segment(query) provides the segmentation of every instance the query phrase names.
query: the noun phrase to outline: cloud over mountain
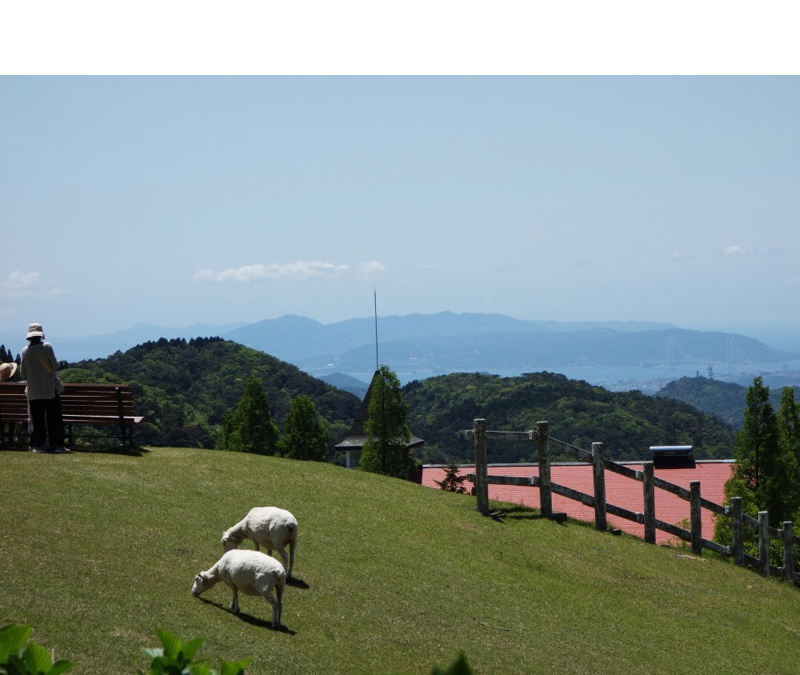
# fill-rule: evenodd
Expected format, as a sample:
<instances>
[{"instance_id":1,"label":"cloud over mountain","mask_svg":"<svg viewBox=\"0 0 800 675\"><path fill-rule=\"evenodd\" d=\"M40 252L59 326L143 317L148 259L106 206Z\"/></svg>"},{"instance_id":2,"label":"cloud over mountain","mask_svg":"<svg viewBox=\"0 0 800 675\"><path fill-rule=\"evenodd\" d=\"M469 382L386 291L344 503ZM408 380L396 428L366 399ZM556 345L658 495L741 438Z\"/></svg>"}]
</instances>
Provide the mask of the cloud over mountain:
<instances>
[{"instance_id":1,"label":"cloud over mountain","mask_svg":"<svg viewBox=\"0 0 800 675\"><path fill-rule=\"evenodd\" d=\"M194 281L203 281L220 283L227 282L249 283L269 279L277 279L338 278L351 274L351 267L347 265L316 261L297 261L289 263L256 264L218 270L206 268L198 270L193 277Z\"/></svg>"}]
</instances>

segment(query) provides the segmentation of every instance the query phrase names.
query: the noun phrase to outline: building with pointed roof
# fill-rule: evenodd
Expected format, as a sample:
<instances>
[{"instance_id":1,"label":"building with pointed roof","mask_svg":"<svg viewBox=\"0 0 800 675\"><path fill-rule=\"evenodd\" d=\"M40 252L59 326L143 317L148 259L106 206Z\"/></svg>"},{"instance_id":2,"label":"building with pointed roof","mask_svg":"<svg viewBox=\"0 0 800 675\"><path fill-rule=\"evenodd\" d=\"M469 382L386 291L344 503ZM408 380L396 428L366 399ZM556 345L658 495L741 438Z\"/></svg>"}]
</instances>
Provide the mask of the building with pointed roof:
<instances>
[{"instance_id":1,"label":"building with pointed roof","mask_svg":"<svg viewBox=\"0 0 800 675\"><path fill-rule=\"evenodd\" d=\"M358 468L363 447L368 438L365 427L369 414L369 407L375 381L380 371L376 370L351 428L349 435L342 441L335 446L335 452L345 452L345 467L350 468ZM410 453L424 444L424 440L411 434L408 447Z\"/></svg>"}]
</instances>

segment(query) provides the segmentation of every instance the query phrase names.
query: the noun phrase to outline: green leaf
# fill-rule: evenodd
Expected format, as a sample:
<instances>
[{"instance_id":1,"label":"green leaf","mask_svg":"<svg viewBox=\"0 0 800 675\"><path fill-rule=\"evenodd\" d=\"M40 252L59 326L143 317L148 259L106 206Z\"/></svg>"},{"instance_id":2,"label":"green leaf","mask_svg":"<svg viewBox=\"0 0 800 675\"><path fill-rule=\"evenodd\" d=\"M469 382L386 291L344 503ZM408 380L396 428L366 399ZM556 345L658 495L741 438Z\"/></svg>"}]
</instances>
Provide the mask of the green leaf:
<instances>
[{"instance_id":1,"label":"green leaf","mask_svg":"<svg viewBox=\"0 0 800 675\"><path fill-rule=\"evenodd\" d=\"M51 668L52 664L50 653L38 644L31 642L26 648L22 656L23 660L28 667L31 673L47 672Z\"/></svg>"},{"instance_id":2,"label":"green leaf","mask_svg":"<svg viewBox=\"0 0 800 675\"><path fill-rule=\"evenodd\" d=\"M164 655L173 658L177 657L182 647L182 641L175 635L167 631L160 629L155 629L163 644Z\"/></svg>"},{"instance_id":3,"label":"green leaf","mask_svg":"<svg viewBox=\"0 0 800 675\"><path fill-rule=\"evenodd\" d=\"M26 626L20 626L11 624L0 629L0 664L6 663L11 655L18 654L22 649L25 643L29 638L31 634L31 628Z\"/></svg>"},{"instance_id":4,"label":"green leaf","mask_svg":"<svg viewBox=\"0 0 800 675\"><path fill-rule=\"evenodd\" d=\"M245 667L250 663L251 659L247 658L234 662L221 662L220 667L220 675L243 675Z\"/></svg>"},{"instance_id":5,"label":"green leaf","mask_svg":"<svg viewBox=\"0 0 800 675\"><path fill-rule=\"evenodd\" d=\"M71 669L74 667L74 663L67 660L58 660L48 672L47 675L58 675Z\"/></svg>"},{"instance_id":6,"label":"green leaf","mask_svg":"<svg viewBox=\"0 0 800 675\"><path fill-rule=\"evenodd\" d=\"M8 661L5 665L7 672L11 675L30 675L31 672L26 664L18 655L14 654L9 657Z\"/></svg>"},{"instance_id":7,"label":"green leaf","mask_svg":"<svg viewBox=\"0 0 800 675\"><path fill-rule=\"evenodd\" d=\"M189 662L193 658L204 640L203 638L197 638L184 644L182 650L185 659Z\"/></svg>"}]
</instances>

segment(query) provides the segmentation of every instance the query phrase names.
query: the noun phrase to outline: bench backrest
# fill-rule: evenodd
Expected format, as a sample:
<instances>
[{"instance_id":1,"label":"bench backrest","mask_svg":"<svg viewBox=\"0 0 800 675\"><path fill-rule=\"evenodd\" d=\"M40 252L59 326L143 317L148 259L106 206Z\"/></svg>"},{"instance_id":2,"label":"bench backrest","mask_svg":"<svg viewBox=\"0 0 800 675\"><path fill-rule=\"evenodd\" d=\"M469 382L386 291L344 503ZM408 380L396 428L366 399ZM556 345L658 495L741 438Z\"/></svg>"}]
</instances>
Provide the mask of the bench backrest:
<instances>
[{"instance_id":1,"label":"bench backrest","mask_svg":"<svg viewBox=\"0 0 800 675\"><path fill-rule=\"evenodd\" d=\"M134 417L133 398L130 387L126 385L67 383L61 396L63 416L66 422L69 418L92 417ZM2 382L0 386L0 421L28 421L28 408L24 383L12 382Z\"/></svg>"}]
</instances>

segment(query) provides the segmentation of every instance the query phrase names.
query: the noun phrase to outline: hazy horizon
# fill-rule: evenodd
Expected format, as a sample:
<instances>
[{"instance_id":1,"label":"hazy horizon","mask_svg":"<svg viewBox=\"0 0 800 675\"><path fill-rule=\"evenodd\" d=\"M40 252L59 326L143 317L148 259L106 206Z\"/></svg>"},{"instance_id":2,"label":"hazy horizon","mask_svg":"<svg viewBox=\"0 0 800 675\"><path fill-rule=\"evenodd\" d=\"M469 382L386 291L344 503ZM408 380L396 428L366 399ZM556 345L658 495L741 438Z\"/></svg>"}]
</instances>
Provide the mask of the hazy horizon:
<instances>
[{"instance_id":1,"label":"hazy horizon","mask_svg":"<svg viewBox=\"0 0 800 675\"><path fill-rule=\"evenodd\" d=\"M651 321L698 329L794 336L799 322L786 318L800 303L800 230L797 226L800 130L800 79L793 77L339 77L0 77L0 125L4 130L0 215L7 254L0 263L0 334L23 334L28 323L40 320L51 337L109 334L142 323L178 327L196 324L251 323L292 313L326 323L373 315L373 290L377 290L379 316L447 312L501 313L519 319L565 321Z\"/></svg>"}]
</instances>

